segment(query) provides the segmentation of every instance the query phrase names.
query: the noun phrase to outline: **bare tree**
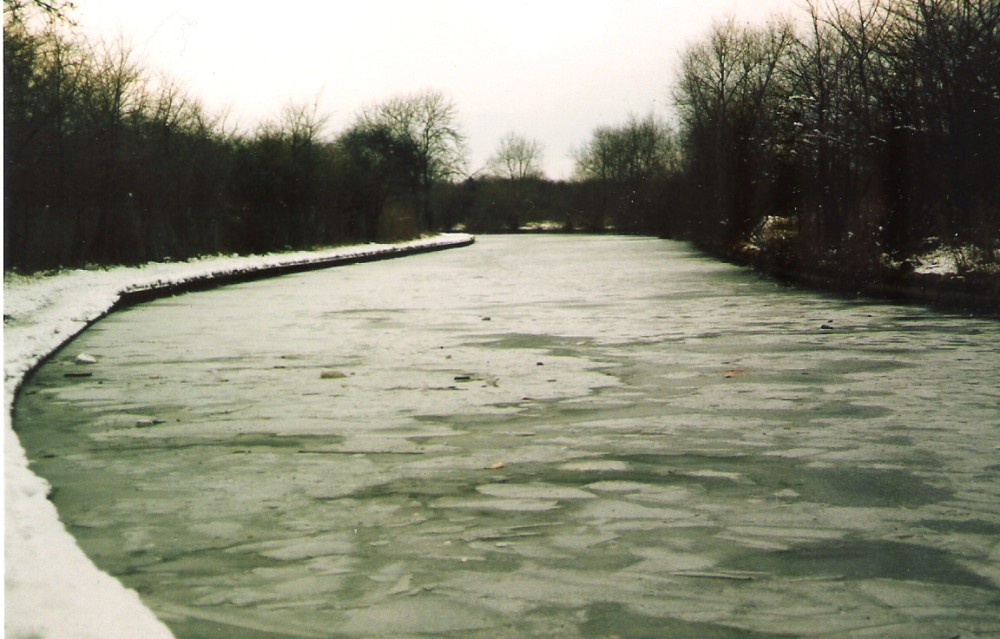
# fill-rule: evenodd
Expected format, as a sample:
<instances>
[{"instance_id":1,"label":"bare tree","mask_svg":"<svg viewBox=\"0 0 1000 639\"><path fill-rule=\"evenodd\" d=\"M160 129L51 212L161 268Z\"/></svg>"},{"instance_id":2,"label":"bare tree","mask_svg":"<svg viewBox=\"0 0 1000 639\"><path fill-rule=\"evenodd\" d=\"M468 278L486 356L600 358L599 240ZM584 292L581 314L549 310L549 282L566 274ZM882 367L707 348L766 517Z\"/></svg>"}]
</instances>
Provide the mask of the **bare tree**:
<instances>
[{"instance_id":1,"label":"bare tree","mask_svg":"<svg viewBox=\"0 0 1000 639\"><path fill-rule=\"evenodd\" d=\"M522 180L530 178L541 179L544 175L541 169L542 147L538 141L526 138L525 136L510 132L502 138L496 152L487 163L487 170L494 176L510 180Z\"/></svg>"},{"instance_id":2,"label":"bare tree","mask_svg":"<svg viewBox=\"0 0 1000 639\"><path fill-rule=\"evenodd\" d=\"M851 170L852 163L844 160L849 154L847 123L851 121L846 104L849 98L848 86L852 81L849 70L853 65L847 45L829 21L830 8L824 9L819 0L808 0L806 7L808 14L807 28L793 43L783 66L784 78L790 95L781 115L785 118L781 125L797 159L800 174L808 184L799 185L802 210L798 217L798 232L802 240L813 243L814 247L839 247L847 231L848 210L856 200L857 172Z\"/></svg>"},{"instance_id":3,"label":"bare tree","mask_svg":"<svg viewBox=\"0 0 1000 639\"><path fill-rule=\"evenodd\" d=\"M901 154L912 164L917 159L919 178L901 186L917 189L917 201L945 201L935 206L922 206L908 212L908 217L922 218L934 233L958 243L971 243L1000 252L1000 188L995 177L1000 158L1000 65L997 54L1000 49L1000 3L995 0L898 0L890 6L892 31L881 45L892 78L907 78L911 81L891 84L892 115L899 114L897 128L907 145Z\"/></svg>"},{"instance_id":4,"label":"bare tree","mask_svg":"<svg viewBox=\"0 0 1000 639\"><path fill-rule=\"evenodd\" d=\"M430 209L430 191L436 183L449 181L464 174L467 154L464 136L459 127L457 106L438 91L425 91L415 94L398 96L363 111L359 118L359 124L369 129L385 129L396 139L406 141L416 149L418 182L422 192L422 215L424 227L430 229L434 227L433 215Z\"/></svg>"},{"instance_id":5,"label":"bare tree","mask_svg":"<svg viewBox=\"0 0 1000 639\"><path fill-rule=\"evenodd\" d=\"M574 152L576 178L583 189L591 192L587 226L593 230L604 229L609 221L620 230L647 232L659 224L653 218L659 214L667 182L678 167L679 155L675 136L672 129L663 121L650 114L642 119L632 114L624 124L616 126L603 126L595 129L589 142Z\"/></svg>"},{"instance_id":6,"label":"bare tree","mask_svg":"<svg viewBox=\"0 0 1000 639\"><path fill-rule=\"evenodd\" d=\"M34 15L39 15L51 21L58 22L70 21L69 13L75 8L75 4L69 0L3 0L5 17L15 23L20 23Z\"/></svg>"},{"instance_id":7,"label":"bare tree","mask_svg":"<svg viewBox=\"0 0 1000 639\"><path fill-rule=\"evenodd\" d=\"M207 114L196 98L171 78L149 71L123 38L91 42L47 14L71 6L61 1L4 0L4 146L6 166L4 184L4 268L39 269L93 263L134 263L167 257L178 258L221 251L254 252L376 238L381 227L399 237L411 237L419 231L417 219L382 226L378 217L385 205L417 203L421 186L461 173L463 156L452 105L435 93L394 100L371 113L386 122L379 129L359 131L339 147L325 138L325 120L314 103L294 104L249 134L227 123L226 115Z\"/></svg>"},{"instance_id":8,"label":"bare tree","mask_svg":"<svg viewBox=\"0 0 1000 639\"><path fill-rule=\"evenodd\" d=\"M673 132L670 127L650 113L641 119L632 114L624 125L598 127L593 133L591 141L574 153L577 176L582 179L604 180L627 182L647 179L659 173L664 173L677 167L678 151Z\"/></svg>"},{"instance_id":9,"label":"bare tree","mask_svg":"<svg viewBox=\"0 0 1000 639\"><path fill-rule=\"evenodd\" d=\"M788 96L780 72L782 62L794 40L792 26L785 22L776 22L764 27L743 27L731 19L715 25L708 40L689 49L682 59L682 74L675 93L675 101L682 121L688 172L698 200L699 217L692 219L696 234L704 241L721 248L735 246L744 240L764 213L755 203L763 196L766 182L773 180L778 148L773 142L777 127L776 116Z\"/></svg>"}]
</instances>

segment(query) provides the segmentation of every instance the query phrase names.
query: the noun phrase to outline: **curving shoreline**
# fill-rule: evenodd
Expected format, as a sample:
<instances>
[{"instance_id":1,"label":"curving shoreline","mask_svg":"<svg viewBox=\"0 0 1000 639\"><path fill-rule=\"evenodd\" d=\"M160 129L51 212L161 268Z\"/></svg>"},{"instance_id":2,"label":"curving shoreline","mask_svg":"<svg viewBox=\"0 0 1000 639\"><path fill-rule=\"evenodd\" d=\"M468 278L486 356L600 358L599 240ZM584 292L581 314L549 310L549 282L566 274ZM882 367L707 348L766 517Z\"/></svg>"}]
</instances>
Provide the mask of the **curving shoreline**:
<instances>
[{"instance_id":1,"label":"curving shoreline","mask_svg":"<svg viewBox=\"0 0 1000 639\"><path fill-rule=\"evenodd\" d=\"M4 357L6 417L4 437L6 636L12 638L95 639L170 638L172 634L141 601L136 593L96 567L84 554L58 518L56 510L47 498L49 485L30 470L24 450L13 427L13 405L22 383L35 369L87 327L118 308L162 297L262 278L468 246L476 240L468 234L445 234L399 244L344 247L322 251L261 256L212 258L195 261L93 271L71 271L35 278L4 278Z\"/></svg>"}]
</instances>

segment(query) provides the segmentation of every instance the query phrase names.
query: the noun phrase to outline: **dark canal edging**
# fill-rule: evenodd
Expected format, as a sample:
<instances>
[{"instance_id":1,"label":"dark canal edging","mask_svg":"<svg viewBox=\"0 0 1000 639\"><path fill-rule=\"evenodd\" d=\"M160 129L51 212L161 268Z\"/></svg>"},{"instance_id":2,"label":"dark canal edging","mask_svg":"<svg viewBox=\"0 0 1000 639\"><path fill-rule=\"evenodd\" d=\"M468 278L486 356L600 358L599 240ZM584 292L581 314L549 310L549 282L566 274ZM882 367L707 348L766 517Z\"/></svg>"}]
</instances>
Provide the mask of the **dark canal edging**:
<instances>
[{"instance_id":1,"label":"dark canal edging","mask_svg":"<svg viewBox=\"0 0 1000 639\"><path fill-rule=\"evenodd\" d=\"M900 303L923 304L941 311L958 312L1000 319L1000 275L972 274L963 276L948 274L926 274L888 270L873 274L859 275L846 272L797 270L789 268L752 264L757 272L785 283L813 290L829 292L848 297L866 297Z\"/></svg>"},{"instance_id":2,"label":"dark canal edging","mask_svg":"<svg viewBox=\"0 0 1000 639\"><path fill-rule=\"evenodd\" d=\"M660 236L660 238L685 242L710 257L738 266L751 268L761 275L788 285L819 292L830 293L849 298L866 298L906 304L922 304L943 312L955 312L1000 319L1000 273L936 274L886 268L871 272L860 272L847 268L810 269L803 266L776 262L761 254L726 252L714 247L683 239ZM545 235L630 235L611 229L603 231L552 229L519 229L498 234Z\"/></svg>"},{"instance_id":3,"label":"dark canal edging","mask_svg":"<svg viewBox=\"0 0 1000 639\"><path fill-rule=\"evenodd\" d=\"M475 235L464 235L457 238L447 238L423 244L381 247L365 252L282 262L279 254L277 263L260 264L229 270L222 270L183 278L127 288L119 292L116 300L103 311L81 323L79 329L68 335L46 353L40 354L36 360L15 382L11 412L23 385L41 368L79 335L104 318L116 311L139 304L191 292L204 291L220 287L294 274L356 264L387 260L469 246L475 243Z\"/></svg>"},{"instance_id":4,"label":"dark canal edging","mask_svg":"<svg viewBox=\"0 0 1000 639\"><path fill-rule=\"evenodd\" d=\"M964 313L991 318L1000 319L1000 273L974 272L960 275L954 274L919 273L911 269L876 268L871 270L858 270L846 265L811 268L798 263L795 257L776 260L760 252L724 252L692 241L692 246L710 256L732 264L751 268L761 275L786 284L814 291L830 293L849 298L868 298L890 302L925 305L940 311Z\"/></svg>"},{"instance_id":5,"label":"dark canal edging","mask_svg":"<svg viewBox=\"0 0 1000 639\"><path fill-rule=\"evenodd\" d=\"M355 264L386 260L468 246L475 243L474 235L462 239L431 244L395 246L365 253L297 261L202 275L175 282L161 283L128 289L122 292L118 300L109 312L123 307L190 292L207 290L218 287L305 272Z\"/></svg>"}]
</instances>

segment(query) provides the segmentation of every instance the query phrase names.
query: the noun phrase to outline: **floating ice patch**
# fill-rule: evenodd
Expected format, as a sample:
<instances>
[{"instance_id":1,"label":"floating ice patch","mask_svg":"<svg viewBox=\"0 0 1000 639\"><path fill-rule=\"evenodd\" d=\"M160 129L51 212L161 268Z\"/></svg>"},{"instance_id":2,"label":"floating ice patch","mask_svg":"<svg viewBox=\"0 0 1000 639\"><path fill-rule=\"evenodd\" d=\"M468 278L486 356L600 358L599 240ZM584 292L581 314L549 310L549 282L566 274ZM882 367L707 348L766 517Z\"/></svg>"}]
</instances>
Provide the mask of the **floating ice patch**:
<instances>
[{"instance_id":1,"label":"floating ice patch","mask_svg":"<svg viewBox=\"0 0 1000 639\"><path fill-rule=\"evenodd\" d=\"M631 468L628 463L623 461L607 460L595 460L591 461L581 461L568 463L560 466L560 470L575 472L622 472L627 471Z\"/></svg>"},{"instance_id":2,"label":"floating ice patch","mask_svg":"<svg viewBox=\"0 0 1000 639\"><path fill-rule=\"evenodd\" d=\"M586 485L586 488L601 492L628 493L641 491L653 487L649 484L627 481L603 481L596 482Z\"/></svg>"},{"instance_id":3,"label":"floating ice patch","mask_svg":"<svg viewBox=\"0 0 1000 639\"><path fill-rule=\"evenodd\" d=\"M714 479L722 479L736 482L742 479L743 475L740 473L720 471L705 469L707 470L701 470L679 473L691 477Z\"/></svg>"},{"instance_id":4,"label":"floating ice patch","mask_svg":"<svg viewBox=\"0 0 1000 639\"><path fill-rule=\"evenodd\" d=\"M504 484L494 483L477 487L477 491L483 494L503 498L528 499L552 499L559 500L592 499L596 496L589 492L575 488L538 484L521 485L515 484Z\"/></svg>"}]
</instances>

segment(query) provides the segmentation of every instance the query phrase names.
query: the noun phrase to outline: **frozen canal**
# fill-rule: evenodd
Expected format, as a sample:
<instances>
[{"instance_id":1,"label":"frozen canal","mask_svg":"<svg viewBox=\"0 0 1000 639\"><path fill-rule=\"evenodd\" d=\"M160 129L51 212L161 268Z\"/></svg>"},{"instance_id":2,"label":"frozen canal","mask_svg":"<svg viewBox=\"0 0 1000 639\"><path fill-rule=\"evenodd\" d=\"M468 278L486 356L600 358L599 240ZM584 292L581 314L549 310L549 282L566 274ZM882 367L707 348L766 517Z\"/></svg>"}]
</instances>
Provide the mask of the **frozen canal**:
<instances>
[{"instance_id":1,"label":"frozen canal","mask_svg":"<svg viewBox=\"0 0 1000 639\"><path fill-rule=\"evenodd\" d=\"M181 639L197 637L901 637L934 639L996 637L1000 621L1000 323L794 291L666 241L633 238L534 236L482 238L471 248L298 275L162 300L111 315L61 351L23 390L15 425L37 473L50 480L62 519L96 563L134 588ZM85 351L97 364L73 363Z\"/></svg>"}]
</instances>

